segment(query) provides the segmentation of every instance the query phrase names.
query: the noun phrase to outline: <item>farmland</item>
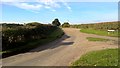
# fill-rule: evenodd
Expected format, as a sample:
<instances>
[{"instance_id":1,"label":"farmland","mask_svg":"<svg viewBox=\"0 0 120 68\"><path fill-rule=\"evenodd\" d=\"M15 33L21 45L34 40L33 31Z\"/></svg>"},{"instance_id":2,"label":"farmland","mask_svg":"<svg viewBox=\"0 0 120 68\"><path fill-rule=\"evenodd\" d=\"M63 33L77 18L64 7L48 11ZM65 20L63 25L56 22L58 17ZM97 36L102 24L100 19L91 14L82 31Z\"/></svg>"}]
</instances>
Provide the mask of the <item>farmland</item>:
<instances>
[{"instance_id":1,"label":"farmland","mask_svg":"<svg viewBox=\"0 0 120 68\"><path fill-rule=\"evenodd\" d=\"M98 30L106 30L110 29L119 30L120 29L119 26L119 22L115 21L117 22L108 22L94 23L89 24L91 23L87 24L83 24L77 25L71 25L71 27L78 28L82 28L86 29L90 28Z\"/></svg>"},{"instance_id":2,"label":"farmland","mask_svg":"<svg viewBox=\"0 0 120 68\"><path fill-rule=\"evenodd\" d=\"M80 31L85 33L94 34L100 35L107 36L117 37L120 36L119 29L120 31L119 22L101 22L103 23L99 23L85 24L75 25L71 25L71 27L76 28L82 29ZM110 32L110 33L109 35L107 30L115 30L115 32Z\"/></svg>"}]
</instances>

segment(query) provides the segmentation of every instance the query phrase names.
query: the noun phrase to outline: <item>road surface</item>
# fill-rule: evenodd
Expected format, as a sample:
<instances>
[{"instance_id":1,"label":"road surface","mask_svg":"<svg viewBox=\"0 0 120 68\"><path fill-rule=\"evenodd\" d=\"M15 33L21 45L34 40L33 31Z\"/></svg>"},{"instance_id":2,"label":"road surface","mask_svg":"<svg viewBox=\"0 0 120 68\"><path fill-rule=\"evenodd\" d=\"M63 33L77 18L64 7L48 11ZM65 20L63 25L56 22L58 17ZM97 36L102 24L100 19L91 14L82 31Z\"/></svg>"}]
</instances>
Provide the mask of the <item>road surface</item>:
<instances>
[{"instance_id":1,"label":"road surface","mask_svg":"<svg viewBox=\"0 0 120 68\"><path fill-rule=\"evenodd\" d=\"M82 33L78 30L80 29L70 28L64 28L65 35L61 38L57 40L52 42L45 45L43 45L37 48L32 50L29 52L16 55L2 59L2 65L5 66L69 66L71 63L72 62L79 58L82 55L90 51L99 50L109 48L118 48L118 46L117 42L118 38L112 37L101 36L90 34ZM86 38L89 37L94 37L107 38L112 40L113 41L103 42L94 42L88 41Z\"/></svg>"}]
</instances>

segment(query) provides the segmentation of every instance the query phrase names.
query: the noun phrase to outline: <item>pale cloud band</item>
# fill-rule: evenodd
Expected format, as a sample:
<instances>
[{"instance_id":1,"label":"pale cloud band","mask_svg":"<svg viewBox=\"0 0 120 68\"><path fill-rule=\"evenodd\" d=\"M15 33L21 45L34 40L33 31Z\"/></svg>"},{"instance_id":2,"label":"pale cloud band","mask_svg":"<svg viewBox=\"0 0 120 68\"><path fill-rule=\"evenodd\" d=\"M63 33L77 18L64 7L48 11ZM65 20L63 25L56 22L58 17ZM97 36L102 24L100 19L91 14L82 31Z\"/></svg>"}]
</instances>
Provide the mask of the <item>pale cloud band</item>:
<instances>
[{"instance_id":1,"label":"pale cloud band","mask_svg":"<svg viewBox=\"0 0 120 68\"><path fill-rule=\"evenodd\" d=\"M63 0L66 2L119 2L119 0ZM35 2L42 1L40 2L45 1L50 1L52 0L1 0L3 2ZM52 1L57 2L61 2L61 0L53 0Z\"/></svg>"},{"instance_id":2,"label":"pale cloud band","mask_svg":"<svg viewBox=\"0 0 120 68\"><path fill-rule=\"evenodd\" d=\"M43 8L48 9L52 11L56 11L55 8L60 8L61 6L61 4L59 4L55 1L57 0L1 0L2 3L7 5L11 5L22 9L29 10L33 12L34 12L38 13L40 9L42 9ZM70 6L68 5L66 1L60 0L62 2L60 3L64 3L62 4L69 10L67 11L72 11ZM36 4L29 4L29 2L36 2ZM12 3L9 3L10 2Z\"/></svg>"},{"instance_id":3,"label":"pale cloud band","mask_svg":"<svg viewBox=\"0 0 120 68\"><path fill-rule=\"evenodd\" d=\"M57 11L54 9L59 8L61 8L61 4L57 3L60 2L67 8L65 9L69 9L67 10L71 12L72 10L72 9L68 4L68 2L117 2L120 0L1 0L0 2L7 5L11 5L22 9L28 10L34 12L39 13L40 9L42 9L42 8L50 10L54 12ZM29 2L36 2L36 4L29 4ZM7 3L10 2L12 3Z\"/></svg>"}]
</instances>

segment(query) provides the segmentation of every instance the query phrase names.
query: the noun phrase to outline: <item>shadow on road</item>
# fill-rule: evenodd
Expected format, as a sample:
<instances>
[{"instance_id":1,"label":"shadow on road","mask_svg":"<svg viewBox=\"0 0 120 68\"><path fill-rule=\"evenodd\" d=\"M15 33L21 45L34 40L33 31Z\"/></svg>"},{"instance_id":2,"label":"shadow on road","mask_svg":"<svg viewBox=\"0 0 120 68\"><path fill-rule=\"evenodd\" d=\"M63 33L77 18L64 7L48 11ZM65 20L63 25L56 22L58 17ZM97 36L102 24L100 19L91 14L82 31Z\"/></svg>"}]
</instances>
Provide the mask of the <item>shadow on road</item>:
<instances>
[{"instance_id":1,"label":"shadow on road","mask_svg":"<svg viewBox=\"0 0 120 68\"><path fill-rule=\"evenodd\" d=\"M60 45L71 45L75 42L64 42Z\"/></svg>"},{"instance_id":2,"label":"shadow on road","mask_svg":"<svg viewBox=\"0 0 120 68\"><path fill-rule=\"evenodd\" d=\"M34 49L28 52L37 52L42 51L48 49L53 49L60 46L62 46L66 45L64 46L68 45L68 46L73 44L75 42L62 42L65 40L71 37L65 34L62 36L62 37L52 42L48 43L44 45L40 45L39 47Z\"/></svg>"}]
</instances>

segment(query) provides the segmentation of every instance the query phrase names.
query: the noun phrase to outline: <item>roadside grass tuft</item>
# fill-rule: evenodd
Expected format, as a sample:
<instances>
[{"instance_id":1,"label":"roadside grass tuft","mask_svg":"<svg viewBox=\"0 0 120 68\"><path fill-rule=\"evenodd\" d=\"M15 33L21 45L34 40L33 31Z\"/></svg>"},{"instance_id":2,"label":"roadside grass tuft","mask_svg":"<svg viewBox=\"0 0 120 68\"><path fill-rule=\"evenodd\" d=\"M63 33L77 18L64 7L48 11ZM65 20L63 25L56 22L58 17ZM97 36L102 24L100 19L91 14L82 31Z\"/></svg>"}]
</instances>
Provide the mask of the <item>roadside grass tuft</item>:
<instances>
[{"instance_id":1,"label":"roadside grass tuft","mask_svg":"<svg viewBox=\"0 0 120 68\"><path fill-rule=\"evenodd\" d=\"M90 52L82 56L81 57L81 58L76 61L72 63L73 68L75 67L73 66L118 66L118 49L105 49L107 50L103 50Z\"/></svg>"},{"instance_id":2,"label":"roadside grass tuft","mask_svg":"<svg viewBox=\"0 0 120 68\"><path fill-rule=\"evenodd\" d=\"M99 38L91 37L87 37L88 41L105 41L103 42L109 41L109 39Z\"/></svg>"}]
</instances>

